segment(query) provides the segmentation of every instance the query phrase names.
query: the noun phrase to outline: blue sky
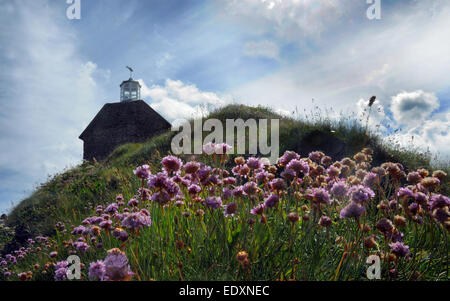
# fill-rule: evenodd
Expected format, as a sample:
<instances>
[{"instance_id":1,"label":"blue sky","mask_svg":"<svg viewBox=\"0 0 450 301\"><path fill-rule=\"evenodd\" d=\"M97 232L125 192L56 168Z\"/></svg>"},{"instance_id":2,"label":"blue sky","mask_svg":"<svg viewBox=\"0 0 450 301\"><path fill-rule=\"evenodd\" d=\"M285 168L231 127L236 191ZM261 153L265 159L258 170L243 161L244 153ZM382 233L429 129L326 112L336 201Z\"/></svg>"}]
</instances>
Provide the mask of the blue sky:
<instances>
[{"instance_id":1,"label":"blue sky","mask_svg":"<svg viewBox=\"0 0 450 301\"><path fill-rule=\"evenodd\" d=\"M32 192L36 185L47 180L47 176L79 164L82 157L82 143L77 137L105 103L118 101L119 84L129 76L124 66L129 65L135 68L135 78L142 82L144 99L169 120L198 116L205 105L218 106L232 102L267 105L286 115L296 108L310 110L315 105L339 112L361 114L370 95L378 95L377 111L372 115L371 127L383 122L403 129L401 133L389 136L406 146L413 136L418 147L438 153L440 158L448 158L450 151L450 84L448 80L450 69L450 4L447 0L405 1L381 0L381 20L370 20L365 16L368 5L365 0L234 0L201 1L197 0L81 0L81 20L69 20L66 16L66 0L0 0L0 211L4 212Z\"/></svg>"}]
</instances>

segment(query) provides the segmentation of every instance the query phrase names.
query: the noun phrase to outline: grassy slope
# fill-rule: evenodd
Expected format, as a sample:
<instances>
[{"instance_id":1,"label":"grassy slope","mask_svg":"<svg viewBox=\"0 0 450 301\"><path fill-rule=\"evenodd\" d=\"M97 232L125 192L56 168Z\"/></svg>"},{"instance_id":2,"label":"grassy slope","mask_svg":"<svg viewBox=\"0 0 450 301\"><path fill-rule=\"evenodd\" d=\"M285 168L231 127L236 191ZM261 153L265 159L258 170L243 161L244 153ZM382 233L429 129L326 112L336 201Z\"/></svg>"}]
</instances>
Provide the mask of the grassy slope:
<instances>
[{"instance_id":1,"label":"grassy slope","mask_svg":"<svg viewBox=\"0 0 450 301\"><path fill-rule=\"evenodd\" d=\"M102 163L90 163L86 162L79 166L54 177L44 184L32 195L20 203L8 216L7 225L16 227L16 234L14 242L8 247L13 249L25 241L29 235L54 235L54 225L56 221L69 219L75 222L86 216L90 211L90 205L105 204L111 202L118 193L131 194L139 187L139 183L132 174L132 170L137 166L146 163L152 166L159 166L161 156L165 155L170 149L170 143L174 133L166 133L142 144L130 144L119 147ZM342 151L344 156L350 156L356 153L364 147L369 146L375 150L374 163L377 164L385 161L400 162L408 169L425 168L430 168L430 160L425 156L416 152L404 150L393 150L382 144L376 136L371 134L366 135L364 128L355 121L343 120L336 122L324 119L307 122L281 117L269 109L260 107L254 108L241 105L231 105L211 113L207 118L216 118L221 120L241 118L245 120L250 118L261 119L280 118L280 151L281 155L285 150L295 150L301 153L303 148L302 143L302 138L311 133L328 137L333 130L332 135L345 145ZM448 195L448 184L443 193ZM340 161L341 157L332 159Z\"/></svg>"}]
</instances>

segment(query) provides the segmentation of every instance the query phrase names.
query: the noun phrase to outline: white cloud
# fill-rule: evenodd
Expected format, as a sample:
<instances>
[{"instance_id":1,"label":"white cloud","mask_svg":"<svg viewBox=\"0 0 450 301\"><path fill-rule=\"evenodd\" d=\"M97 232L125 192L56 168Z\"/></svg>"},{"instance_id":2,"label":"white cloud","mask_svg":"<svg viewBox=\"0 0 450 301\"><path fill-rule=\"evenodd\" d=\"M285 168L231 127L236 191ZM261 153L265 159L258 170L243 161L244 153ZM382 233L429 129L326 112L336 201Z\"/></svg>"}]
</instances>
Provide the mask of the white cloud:
<instances>
[{"instance_id":1,"label":"white cloud","mask_svg":"<svg viewBox=\"0 0 450 301\"><path fill-rule=\"evenodd\" d=\"M256 103L268 104L275 101L282 101L293 106L301 102L307 106L312 97L319 103L330 105L338 109L352 106L355 100L369 97L374 94L383 100L383 106L388 105L390 96L398 94L400 90L413 91L421 89L428 91L437 91L448 85L448 70L450 70L450 40L446 37L450 36L450 5L446 2L441 2L439 12L431 16L429 11L424 8L425 4L418 3L416 9L397 18L384 19L375 26L361 26L345 33L340 33L338 40L323 41L319 49L307 53L299 60L283 67L279 71L245 84L231 91L238 97Z\"/></svg>"},{"instance_id":2,"label":"white cloud","mask_svg":"<svg viewBox=\"0 0 450 301\"><path fill-rule=\"evenodd\" d=\"M279 48L277 44L273 42L267 40L263 40L263 41L256 42L254 41L248 42L244 45L244 49L243 51L244 55L254 57L264 57L272 59L279 59Z\"/></svg>"},{"instance_id":3,"label":"white cloud","mask_svg":"<svg viewBox=\"0 0 450 301\"><path fill-rule=\"evenodd\" d=\"M152 103L152 107L166 118L171 121L178 119L183 119L198 118L202 116L202 112L199 107L190 105L186 103L184 103L172 98L165 98L163 101Z\"/></svg>"},{"instance_id":4,"label":"white cloud","mask_svg":"<svg viewBox=\"0 0 450 301\"><path fill-rule=\"evenodd\" d=\"M292 117L292 112L289 111L281 108L276 108L274 109L275 113L276 113L282 116L287 117Z\"/></svg>"},{"instance_id":5,"label":"white cloud","mask_svg":"<svg viewBox=\"0 0 450 301\"><path fill-rule=\"evenodd\" d=\"M142 98L150 98L151 106L170 121L174 121L176 119L185 119L198 118L204 116L207 112L213 108L220 107L231 102L231 98L228 96L220 96L214 93L199 90L195 85L186 84L179 80L166 79L164 86L154 85L149 88L141 78L139 81L142 85L141 94Z\"/></svg>"},{"instance_id":6,"label":"white cloud","mask_svg":"<svg viewBox=\"0 0 450 301\"><path fill-rule=\"evenodd\" d=\"M201 91L194 85L189 85L182 82L183 81L167 79L166 82L166 88L169 95L174 97L185 103L205 104L222 105L226 101L214 93L210 92Z\"/></svg>"},{"instance_id":7,"label":"white cloud","mask_svg":"<svg viewBox=\"0 0 450 301\"><path fill-rule=\"evenodd\" d=\"M248 27L251 32L258 33L263 33L269 31L274 31L281 37L290 40L296 40L300 37L316 37L341 24L348 22L348 16L353 12L365 6L362 0L357 2L349 0L334 1L322 0L296 0L290 1L274 0L270 1L264 0L245 0L247 1L235 0L230 1L221 0L224 4L226 13L235 18L234 20ZM365 13L365 9L361 10Z\"/></svg>"},{"instance_id":8,"label":"white cloud","mask_svg":"<svg viewBox=\"0 0 450 301\"><path fill-rule=\"evenodd\" d=\"M427 93L421 90L411 92L403 92L398 94L392 98L392 103L390 108L393 114L394 119L400 124L405 125L409 127L414 127L419 124L420 124L430 116L432 112L439 108L439 101L435 94L431 93Z\"/></svg>"},{"instance_id":9,"label":"white cloud","mask_svg":"<svg viewBox=\"0 0 450 301\"><path fill-rule=\"evenodd\" d=\"M446 161L450 160L450 113L439 114L424 122L416 124L416 126L405 130L390 137L399 142L400 145L411 147L416 147L420 150L425 152L427 151L434 155L439 161Z\"/></svg>"},{"instance_id":10,"label":"white cloud","mask_svg":"<svg viewBox=\"0 0 450 301\"><path fill-rule=\"evenodd\" d=\"M320 48L306 53L299 64L294 64L293 69L302 75L304 73L316 75L319 70L326 79L330 77L335 79L344 76L341 82L345 82L361 84L361 77L365 79L362 83L385 85L388 80L386 74L401 71L401 81L407 75L413 78L418 78L422 81L431 75L436 78L432 71L440 70L437 74L441 75L450 62L448 56L443 54L447 53L450 43L446 38L449 34L450 21L447 17L450 9L447 1L432 1L438 8L437 12L430 12L429 3L418 2L410 7L400 7L401 15L391 11L381 21L374 23L353 25L348 31L340 31L334 26L327 27L330 32L329 39L321 41ZM341 1L331 4L327 1L297 1L286 1L281 4L288 8L306 6L306 11L336 5L339 11L345 12L346 19L361 19L365 14L366 4L358 5L353 2ZM253 9L260 6L264 8L261 1L233 1L230 7L243 7L243 11L247 11L255 19L261 22L267 19L265 8L262 12ZM282 27L288 27L290 9L279 11L280 17L270 16L278 20ZM295 36L294 41L301 44L309 40L302 36ZM235 14L236 18L247 20L247 17L236 9ZM279 33L271 26L267 26L264 30ZM321 18L314 18L312 22L322 22ZM327 19L333 13L326 13ZM295 32L302 32L297 27ZM417 72L419 65L421 72ZM433 82L429 78L426 82ZM391 75L389 78L396 78ZM407 69L407 73L402 71Z\"/></svg>"},{"instance_id":11,"label":"white cloud","mask_svg":"<svg viewBox=\"0 0 450 301\"><path fill-rule=\"evenodd\" d=\"M0 102L0 111L9 113L0 115L0 143L2 150L0 157L0 210L9 207L10 200L19 201L18 197L25 197L33 188L33 184L43 182L48 174L53 174L68 166L82 162L82 142L77 138L102 105L101 91L95 79L99 77L104 78L108 76L108 71L100 70L94 62L82 60L77 52L77 41L71 28L67 26L65 15L43 1L39 0L31 2L17 1L9 2L14 8L1 12L0 24L2 29L0 33L0 62L5 68L0 69L0 79L3 91Z\"/></svg>"}]
</instances>

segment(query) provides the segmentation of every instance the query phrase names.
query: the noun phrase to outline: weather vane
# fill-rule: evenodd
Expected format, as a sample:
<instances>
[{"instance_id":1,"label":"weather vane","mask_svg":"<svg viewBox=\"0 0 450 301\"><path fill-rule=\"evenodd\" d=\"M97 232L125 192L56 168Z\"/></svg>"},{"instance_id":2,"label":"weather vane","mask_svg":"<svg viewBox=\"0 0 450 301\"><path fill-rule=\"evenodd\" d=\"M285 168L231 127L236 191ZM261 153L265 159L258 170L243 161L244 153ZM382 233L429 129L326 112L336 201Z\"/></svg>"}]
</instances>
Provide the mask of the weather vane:
<instances>
[{"instance_id":1,"label":"weather vane","mask_svg":"<svg viewBox=\"0 0 450 301\"><path fill-rule=\"evenodd\" d=\"M132 75L134 71L131 67L127 66L126 67L130 72L130 78L132 78Z\"/></svg>"}]
</instances>

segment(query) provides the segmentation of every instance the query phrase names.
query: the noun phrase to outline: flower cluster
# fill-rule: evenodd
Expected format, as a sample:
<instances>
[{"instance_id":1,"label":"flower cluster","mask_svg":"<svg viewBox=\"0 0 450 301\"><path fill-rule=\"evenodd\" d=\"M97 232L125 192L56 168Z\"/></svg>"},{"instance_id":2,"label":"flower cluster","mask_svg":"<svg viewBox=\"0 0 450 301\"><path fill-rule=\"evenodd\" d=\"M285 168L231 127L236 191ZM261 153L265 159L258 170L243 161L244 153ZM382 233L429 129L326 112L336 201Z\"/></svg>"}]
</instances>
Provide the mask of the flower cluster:
<instances>
[{"instance_id":1,"label":"flower cluster","mask_svg":"<svg viewBox=\"0 0 450 301\"><path fill-rule=\"evenodd\" d=\"M93 215L74 225L71 221L59 222L54 226L63 239L59 248L54 248L46 237L37 237L28 241L30 248L24 248L0 258L0 267L5 277L12 277L10 267L16 265L28 254L44 246L49 250L46 257L50 262L41 270L46 271L53 266L53 278L59 281L66 280L68 264L63 257L68 254L76 254L93 262L87 266L89 279L100 281L129 281L141 271L136 264L142 236L157 241L157 245L164 245L163 252L152 251L150 255L163 261L186 257L179 252L191 254L192 250L188 245L194 237L203 243L233 243L259 246L259 244L235 240L234 236L242 232L247 236L256 235L267 230L270 235L272 227L287 227L285 231L277 231L279 235L291 234L290 247L302 240L304 235L315 235L313 242L322 236L331 245L337 248L334 252L342 251L342 263L348 254L355 259L364 254L379 254L386 260L392 275L398 275L399 260L410 260L411 252L415 252L414 240L405 229L427 225L448 231L450 227L450 199L439 191L447 175L442 171L436 171L430 175L428 171L421 169L408 172L401 164L388 162L376 167L371 167L373 152L366 148L354 156L337 161L319 151L313 152L302 158L299 154L288 150L273 166L266 159L254 157L238 157L234 159L234 166L227 165L227 152L231 149L229 145L209 143L202 148L209 161L220 159L218 166L208 165L193 158L185 164L179 157L169 156L162 158L160 170L150 170L149 164L138 167L133 171L140 185L135 195L119 194L108 204L92 204ZM257 252L240 251L237 256L239 267L249 271L253 262L250 255ZM168 232L175 239L176 256L165 257L167 245L160 234ZM195 233L190 227L186 233L180 234L183 228L198 225L197 231L205 231L206 238L198 239L202 233ZM32 275L27 271L14 275L27 281ZM175 265L182 275L182 262L171 262L170 275ZM225 233L226 237L218 239L219 234Z\"/></svg>"},{"instance_id":2,"label":"flower cluster","mask_svg":"<svg viewBox=\"0 0 450 301\"><path fill-rule=\"evenodd\" d=\"M89 278L94 280L107 281L129 281L133 277L134 273L131 271L126 254L119 249L115 248L108 251L106 258L102 261L92 262L89 267Z\"/></svg>"}]
</instances>

